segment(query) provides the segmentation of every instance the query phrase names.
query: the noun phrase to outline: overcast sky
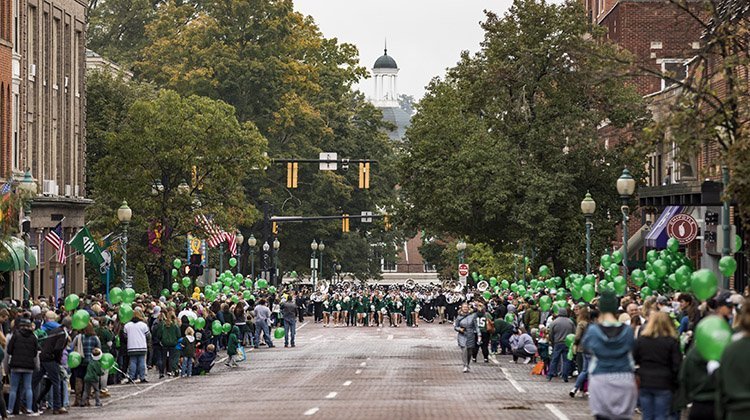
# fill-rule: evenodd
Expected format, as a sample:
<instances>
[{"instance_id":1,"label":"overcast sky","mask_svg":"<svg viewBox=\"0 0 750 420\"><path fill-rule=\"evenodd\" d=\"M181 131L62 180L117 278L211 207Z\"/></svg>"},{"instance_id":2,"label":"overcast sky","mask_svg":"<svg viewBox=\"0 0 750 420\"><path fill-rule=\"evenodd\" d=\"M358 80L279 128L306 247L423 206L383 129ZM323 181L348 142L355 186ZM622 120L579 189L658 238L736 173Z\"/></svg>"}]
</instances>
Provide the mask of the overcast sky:
<instances>
[{"instance_id":1,"label":"overcast sky","mask_svg":"<svg viewBox=\"0 0 750 420\"><path fill-rule=\"evenodd\" d=\"M478 23L484 20L483 10L488 9L503 14L511 4L513 0L379 0L375 1L357 0L295 0L295 8L303 14L313 16L325 36L356 45L360 51L360 63L370 70L377 58L383 54L384 40L388 42L388 54L394 58L399 66L398 85L399 93L412 95L419 100L423 95L425 86L435 76L442 76L447 68L456 64L462 50L477 51L484 34ZM366 79L358 87L369 97L372 93L373 79Z\"/></svg>"}]
</instances>

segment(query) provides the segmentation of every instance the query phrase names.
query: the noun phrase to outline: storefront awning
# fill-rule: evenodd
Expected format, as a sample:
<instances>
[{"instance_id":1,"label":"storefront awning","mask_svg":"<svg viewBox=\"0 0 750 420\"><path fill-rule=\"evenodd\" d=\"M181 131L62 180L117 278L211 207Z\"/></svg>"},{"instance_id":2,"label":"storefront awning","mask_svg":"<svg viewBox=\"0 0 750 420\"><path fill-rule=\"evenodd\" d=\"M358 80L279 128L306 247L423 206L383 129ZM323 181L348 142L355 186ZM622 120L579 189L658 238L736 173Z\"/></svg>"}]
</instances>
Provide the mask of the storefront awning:
<instances>
[{"instance_id":1,"label":"storefront awning","mask_svg":"<svg viewBox=\"0 0 750 420\"><path fill-rule=\"evenodd\" d=\"M24 269L24 250L26 247L24 241L16 237L11 236L0 241L3 245L0 249L0 272L23 271ZM34 269L37 264L35 253L29 248L28 255L29 265L30 269Z\"/></svg>"},{"instance_id":2,"label":"storefront awning","mask_svg":"<svg viewBox=\"0 0 750 420\"><path fill-rule=\"evenodd\" d=\"M633 234L628 238L628 261L633 261L635 257L639 251L644 245L645 238L646 234L650 232L648 225L643 225ZM623 253L623 247L621 247L617 250L621 253Z\"/></svg>"},{"instance_id":3,"label":"storefront awning","mask_svg":"<svg viewBox=\"0 0 750 420\"><path fill-rule=\"evenodd\" d=\"M667 225L670 219L675 215L681 212L683 206L667 206L665 209L651 228L650 232L646 235L646 247L653 248L662 249L666 248L668 238L667 229Z\"/></svg>"}]
</instances>

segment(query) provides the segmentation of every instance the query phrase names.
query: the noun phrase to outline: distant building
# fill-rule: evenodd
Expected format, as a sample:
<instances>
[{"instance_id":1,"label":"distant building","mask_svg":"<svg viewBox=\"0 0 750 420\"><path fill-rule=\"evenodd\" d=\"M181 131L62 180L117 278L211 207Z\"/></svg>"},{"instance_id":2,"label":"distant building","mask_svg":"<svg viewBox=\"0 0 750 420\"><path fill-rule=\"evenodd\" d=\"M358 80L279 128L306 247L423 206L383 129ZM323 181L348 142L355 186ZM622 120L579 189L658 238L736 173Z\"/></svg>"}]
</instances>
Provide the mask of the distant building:
<instances>
[{"instance_id":1,"label":"distant building","mask_svg":"<svg viewBox=\"0 0 750 420\"><path fill-rule=\"evenodd\" d=\"M399 69L395 59L387 54L386 48L384 54L375 61L372 70L372 74L374 81L373 95L369 101L383 113L383 119L393 125L393 129L388 132L389 137L394 141L402 141L410 124L412 115L401 107L398 100L397 79ZM419 235L397 245L396 260L391 260L379 255L383 279L383 283L403 283L410 278L419 283L438 282L438 276L434 266L425 260L418 251L424 239Z\"/></svg>"},{"instance_id":2,"label":"distant building","mask_svg":"<svg viewBox=\"0 0 750 420\"><path fill-rule=\"evenodd\" d=\"M92 50L86 49L86 55L85 64L86 72L89 73L97 71L104 72L108 72L117 77L121 77L125 80L131 80L133 76L133 73L125 70L115 63L103 57Z\"/></svg>"}]
</instances>

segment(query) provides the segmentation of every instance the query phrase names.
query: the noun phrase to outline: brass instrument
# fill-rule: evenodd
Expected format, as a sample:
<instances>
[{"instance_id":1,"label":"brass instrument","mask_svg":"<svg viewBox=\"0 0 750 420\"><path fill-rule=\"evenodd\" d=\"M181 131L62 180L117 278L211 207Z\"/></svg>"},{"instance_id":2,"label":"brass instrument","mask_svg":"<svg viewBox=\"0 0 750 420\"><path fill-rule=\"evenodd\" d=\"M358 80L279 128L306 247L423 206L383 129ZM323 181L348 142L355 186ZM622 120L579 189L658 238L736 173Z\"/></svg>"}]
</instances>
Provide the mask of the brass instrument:
<instances>
[{"instance_id":1,"label":"brass instrument","mask_svg":"<svg viewBox=\"0 0 750 420\"><path fill-rule=\"evenodd\" d=\"M489 289L489 284L487 281L483 280L477 284L477 287L478 291L483 292Z\"/></svg>"}]
</instances>

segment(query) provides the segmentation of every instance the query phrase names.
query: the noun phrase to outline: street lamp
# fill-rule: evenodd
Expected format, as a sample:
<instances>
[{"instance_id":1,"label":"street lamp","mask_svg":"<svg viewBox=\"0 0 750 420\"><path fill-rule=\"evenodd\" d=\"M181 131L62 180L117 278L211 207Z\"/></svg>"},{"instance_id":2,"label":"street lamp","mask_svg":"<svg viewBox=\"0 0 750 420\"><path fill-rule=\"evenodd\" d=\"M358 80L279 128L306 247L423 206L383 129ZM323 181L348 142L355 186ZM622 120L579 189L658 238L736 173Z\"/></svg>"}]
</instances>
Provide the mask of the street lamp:
<instances>
[{"instance_id":1,"label":"street lamp","mask_svg":"<svg viewBox=\"0 0 750 420\"><path fill-rule=\"evenodd\" d=\"M255 238L253 234L252 233L248 239L248 244L250 256L251 266L251 277L253 281L255 280L254 263L254 257L255 247L257 243L257 239Z\"/></svg>"},{"instance_id":2,"label":"street lamp","mask_svg":"<svg viewBox=\"0 0 750 420\"><path fill-rule=\"evenodd\" d=\"M621 211L623 218L623 276L627 282L628 270L628 251L627 247L628 235L628 230L629 210L628 201L634 195L636 184L635 180L626 167L617 181L616 185L617 191L622 201Z\"/></svg>"},{"instance_id":3,"label":"street lamp","mask_svg":"<svg viewBox=\"0 0 750 420\"><path fill-rule=\"evenodd\" d=\"M319 247L318 243L314 240L310 245L312 252L310 264L312 280L313 282L313 289L317 290L317 257L316 252Z\"/></svg>"},{"instance_id":4,"label":"street lamp","mask_svg":"<svg viewBox=\"0 0 750 420\"><path fill-rule=\"evenodd\" d=\"M238 273L242 273L242 246L244 242L244 237L240 231L237 231L235 238L238 248L239 252L238 253L238 267L237 271Z\"/></svg>"},{"instance_id":5,"label":"street lamp","mask_svg":"<svg viewBox=\"0 0 750 420\"><path fill-rule=\"evenodd\" d=\"M36 195L37 191L37 185L33 178L30 169L27 169L23 178L18 185L18 187L24 194L24 215L22 224L22 228L24 241L24 290L23 294L25 299L29 299L30 273L29 255L28 254L31 228L31 203L32 197Z\"/></svg>"},{"instance_id":6,"label":"street lamp","mask_svg":"<svg viewBox=\"0 0 750 420\"><path fill-rule=\"evenodd\" d=\"M127 244L128 240L127 235L127 229L132 217L132 211L125 200L123 201L121 206L117 209L117 217L121 224L123 232L121 237L122 261L122 281L124 286L129 287L127 275Z\"/></svg>"},{"instance_id":7,"label":"street lamp","mask_svg":"<svg viewBox=\"0 0 750 420\"><path fill-rule=\"evenodd\" d=\"M459 264L463 264L464 262L464 252L467 246L467 245L463 240L459 240L456 245L456 248L458 252Z\"/></svg>"},{"instance_id":8,"label":"street lamp","mask_svg":"<svg viewBox=\"0 0 750 420\"><path fill-rule=\"evenodd\" d=\"M270 280L270 274L269 257L268 253L270 249L270 246L268 242L264 242L262 246L263 254L263 263L262 267L263 271L263 278L268 280L269 278Z\"/></svg>"},{"instance_id":9,"label":"street lamp","mask_svg":"<svg viewBox=\"0 0 750 420\"><path fill-rule=\"evenodd\" d=\"M342 267L340 263L336 263L335 267L338 281L339 283L341 280L341 273Z\"/></svg>"},{"instance_id":10,"label":"street lamp","mask_svg":"<svg viewBox=\"0 0 750 420\"><path fill-rule=\"evenodd\" d=\"M279 277L278 268L278 253L280 246L280 241L276 237L273 242L274 256L274 271L273 275L274 281L277 285L281 285L281 279L277 278Z\"/></svg>"},{"instance_id":11,"label":"street lamp","mask_svg":"<svg viewBox=\"0 0 750 420\"><path fill-rule=\"evenodd\" d=\"M581 204L581 210L586 220L585 224L586 232L586 274L591 274L591 230L593 226L591 220L596 208L596 204L588 191Z\"/></svg>"},{"instance_id":12,"label":"street lamp","mask_svg":"<svg viewBox=\"0 0 750 420\"><path fill-rule=\"evenodd\" d=\"M319 271L318 275L324 279L325 279L324 275L323 274L324 267L323 260L323 252L325 249L325 244L321 241L319 244L318 249L320 252L320 256Z\"/></svg>"}]
</instances>

